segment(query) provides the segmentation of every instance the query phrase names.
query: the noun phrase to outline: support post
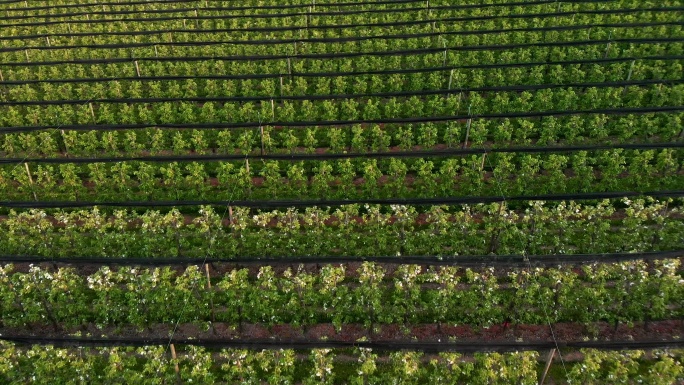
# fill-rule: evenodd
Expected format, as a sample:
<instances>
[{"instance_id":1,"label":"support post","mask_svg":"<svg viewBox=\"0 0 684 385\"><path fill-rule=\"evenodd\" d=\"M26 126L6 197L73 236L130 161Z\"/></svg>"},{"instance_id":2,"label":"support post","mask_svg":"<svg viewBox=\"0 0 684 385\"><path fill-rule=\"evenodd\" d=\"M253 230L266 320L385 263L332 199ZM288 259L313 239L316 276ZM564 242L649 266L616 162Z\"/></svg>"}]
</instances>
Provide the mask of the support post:
<instances>
[{"instance_id":1,"label":"support post","mask_svg":"<svg viewBox=\"0 0 684 385\"><path fill-rule=\"evenodd\" d=\"M556 350L557 349L551 349L547 357L547 361L543 372L542 373L539 383L539 385L543 385L544 382L549 370L555 354Z\"/></svg>"},{"instance_id":2,"label":"support post","mask_svg":"<svg viewBox=\"0 0 684 385\"><path fill-rule=\"evenodd\" d=\"M69 153L69 149L67 144L66 137L64 129L60 129L61 133L64 143L65 151L68 156Z\"/></svg>"},{"instance_id":3,"label":"support post","mask_svg":"<svg viewBox=\"0 0 684 385\"><path fill-rule=\"evenodd\" d=\"M137 60L135 61L134 62L135 66L137 75L138 77L142 77L141 76L139 65Z\"/></svg>"},{"instance_id":4,"label":"support post","mask_svg":"<svg viewBox=\"0 0 684 385\"><path fill-rule=\"evenodd\" d=\"M464 143L462 147L464 150L467 146L469 136L470 128L471 128L472 118L469 118L467 121L466 134Z\"/></svg>"},{"instance_id":5,"label":"support post","mask_svg":"<svg viewBox=\"0 0 684 385\"><path fill-rule=\"evenodd\" d=\"M180 385L181 380L179 366L177 362L174 362L174 369L176 373L177 377L177 381ZM170 344L170 347L172 358L174 361L178 358L177 357L174 344Z\"/></svg>"},{"instance_id":6,"label":"support post","mask_svg":"<svg viewBox=\"0 0 684 385\"><path fill-rule=\"evenodd\" d=\"M630 67L626 81L628 82L632 79L631 78L634 68L635 64L635 60L634 59L631 63ZM623 94L627 92L628 87L627 85L624 87Z\"/></svg>"},{"instance_id":7,"label":"support post","mask_svg":"<svg viewBox=\"0 0 684 385\"><path fill-rule=\"evenodd\" d=\"M30 183L33 189L34 186L35 188L34 183L28 164L29 163L24 162L25 167L29 180ZM33 194L35 201L38 201L37 195L35 191L33 191Z\"/></svg>"},{"instance_id":8,"label":"support post","mask_svg":"<svg viewBox=\"0 0 684 385\"><path fill-rule=\"evenodd\" d=\"M211 286L211 282L210 278L209 265L208 263L205 263L205 269L207 280L207 289L210 293L212 289ZM213 325L215 322L215 313L214 308L213 299L210 295L209 301L210 299L211 313L212 324L212 328L213 330Z\"/></svg>"},{"instance_id":9,"label":"support post","mask_svg":"<svg viewBox=\"0 0 684 385\"><path fill-rule=\"evenodd\" d=\"M448 90L452 89L451 88L453 78L454 70L455 69L451 69L450 74L448 86Z\"/></svg>"}]
</instances>

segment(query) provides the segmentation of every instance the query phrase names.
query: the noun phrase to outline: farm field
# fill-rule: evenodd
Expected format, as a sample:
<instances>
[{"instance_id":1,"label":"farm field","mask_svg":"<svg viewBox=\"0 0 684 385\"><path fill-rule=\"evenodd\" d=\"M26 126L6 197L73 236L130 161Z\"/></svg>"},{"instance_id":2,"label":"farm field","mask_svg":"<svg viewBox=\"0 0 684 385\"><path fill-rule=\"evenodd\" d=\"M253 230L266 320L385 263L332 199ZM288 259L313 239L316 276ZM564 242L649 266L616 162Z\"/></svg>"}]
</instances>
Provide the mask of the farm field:
<instances>
[{"instance_id":1,"label":"farm field","mask_svg":"<svg viewBox=\"0 0 684 385\"><path fill-rule=\"evenodd\" d=\"M77 384L684 384L684 3L674 0L372 0L246 0L241 2L218 0L0 0L0 384Z\"/></svg>"}]
</instances>

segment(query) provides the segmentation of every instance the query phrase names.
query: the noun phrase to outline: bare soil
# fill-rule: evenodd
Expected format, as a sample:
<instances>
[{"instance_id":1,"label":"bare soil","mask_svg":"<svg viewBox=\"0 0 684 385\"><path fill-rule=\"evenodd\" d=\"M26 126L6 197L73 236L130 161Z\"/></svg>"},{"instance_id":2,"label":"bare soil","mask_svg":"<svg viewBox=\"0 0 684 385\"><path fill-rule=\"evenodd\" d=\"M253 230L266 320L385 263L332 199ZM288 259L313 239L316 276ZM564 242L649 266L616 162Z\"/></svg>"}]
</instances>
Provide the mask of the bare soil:
<instances>
[{"instance_id":1,"label":"bare soil","mask_svg":"<svg viewBox=\"0 0 684 385\"><path fill-rule=\"evenodd\" d=\"M282 324L270 326L254 324L231 325L224 323L215 323L210 325L186 324L179 324L173 333L175 324L153 324L146 328L139 328L131 325L117 326L108 326L102 329L93 324L60 330L48 325L35 325L31 327L19 328L6 327L0 328L0 336L15 336L68 337L80 332L82 336L121 338L168 338L172 335L178 339L220 339L286 341L315 341L319 340L353 342L363 339L378 342L475 342L479 343L514 342L550 342L555 341L562 343L592 340L607 341L620 341L671 340L681 338L684 332L684 320L665 320L643 323L611 325L603 321L586 325L577 323L559 323L550 325L506 324L499 324L484 328L477 328L467 325L427 324L407 326L399 324L379 325L368 327L358 324L347 324L338 329L329 323L301 326Z\"/></svg>"}]
</instances>

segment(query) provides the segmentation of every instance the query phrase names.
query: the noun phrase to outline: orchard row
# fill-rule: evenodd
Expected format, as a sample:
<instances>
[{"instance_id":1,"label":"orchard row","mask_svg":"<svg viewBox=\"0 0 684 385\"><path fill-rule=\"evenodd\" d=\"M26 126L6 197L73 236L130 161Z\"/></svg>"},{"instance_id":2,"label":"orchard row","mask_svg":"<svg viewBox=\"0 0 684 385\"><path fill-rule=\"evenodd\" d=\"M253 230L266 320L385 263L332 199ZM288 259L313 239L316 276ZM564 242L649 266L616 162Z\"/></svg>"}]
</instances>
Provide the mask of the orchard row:
<instances>
[{"instance_id":1,"label":"orchard row","mask_svg":"<svg viewBox=\"0 0 684 385\"><path fill-rule=\"evenodd\" d=\"M197 217L186 216L177 210L162 212L151 210L141 214L125 210L104 212L96 208L89 210L50 210L49 214L42 210L10 211L9 216L0 222L0 229L5 236L0 239L0 252L11 255L32 255L52 257L171 257L180 256L230 259L236 257L344 256L446 255L537 254L590 254L681 249L684 232L681 208L676 202L645 200L614 202L606 200L596 204L531 202L527 208L512 210L500 204L465 206L461 207L435 206L424 208L409 206L348 205L335 208L309 208L299 211L292 209L278 211L252 210L238 207L202 208Z\"/></svg>"},{"instance_id":2,"label":"orchard row","mask_svg":"<svg viewBox=\"0 0 684 385\"><path fill-rule=\"evenodd\" d=\"M12 164L0 167L0 193L5 201L71 201L75 200L99 202L117 201L192 200L228 200L321 199L426 198L440 197L554 194L605 191L643 191L680 190L684 185L681 172L684 159L676 149L657 150L616 150L545 155L504 153L476 155L440 160L366 159L296 162L270 160L266 161L201 162L167 163L131 162L47 165Z\"/></svg>"},{"instance_id":3,"label":"orchard row","mask_svg":"<svg viewBox=\"0 0 684 385\"><path fill-rule=\"evenodd\" d=\"M640 113L627 115L585 114L536 118L475 119L458 121L397 124L359 124L330 127L313 126L307 127L276 127L268 125L254 128L207 129L162 129L158 128L105 130L52 130L0 134L0 147L7 158L27 158L71 156L95 158L105 156L129 157L151 155L208 155L250 155L289 154L385 152L398 149L407 152L419 149L424 151L443 149L496 147L501 148L535 145L539 146L609 144L617 142L624 144L635 143L676 142L682 134L682 113ZM392 106L392 100L385 107Z\"/></svg>"},{"instance_id":4,"label":"orchard row","mask_svg":"<svg viewBox=\"0 0 684 385\"><path fill-rule=\"evenodd\" d=\"M8 384L23 384L29 382L42 385L78 380L90 384L112 384L147 383L159 385L179 381L205 384L218 383L257 385L265 383L281 385L297 383L308 385L331 385L335 383L392 385L399 382L409 385L429 383L508 384L533 385L538 383L538 373L544 368L538 352L493 353L477 353L473 356L466 356L456 353L425 354L417 351L380 352L365 348L345 349L315 349L304 353L293 350L258 350L222 349L217 352L197 346L174 346L178 358L172 358L168 348L164 346L91 348L61 348L49 346L22 347L4 342L0 346L0 380ZM656 351L649 360L645 351L606 351L582 349L583 360L578 362L566 362L567 372L551 373L555 380L576 384L596 385L606 383L627 384L631 381L659 385L668 385L682 381L684 377L681 351Z\"/></svg>"},{"instance_id":5,"label":"orchard row","mask_svg":"<svg viewBox=\"0 0 684 385\"><path fill-rule=\"evenodd\" d=\"M127 267L115 270L105 267L84 277L71 268L48 270L33 266L25 273L13 272L12 264L0 268L0 292L2 300L2 324L6 327L25 327L39 324L71 327L93 323L100 328L130 324L142 328L153 324L181 322L206 325L210 322L223 322L236 326L246 323L270 325L287 324L296 326L332 323L337 329L347 324L361 324L368 328L381 324L417 325L430 323L486 327L506 321L518 324L539 324L565 322L639 322L681 317L684 293L678 260L652 261L652 266L640 261L611 264L583 265L581 276L570 267L508 270L504 279L497 278L492 268L479 271L447 267L425 270L415 265L400 265L387 283L384 269L379 265L365 261L356 271L357 279L345 278L345 266L324 265L317 274L288 269L280 276L269 266L260 267L256 279L250 279L248 269L232 270L213 279L211 286L200 266L190 266L181 275L169 268L144 269Z\"/></svg>"},{"instance_id":6,"label":"orchard row","mask_svg":"<svg viewBox=\"0 0 684 385\"><path fill-rule=\"evenodd\" d=\"M13 29L15 36L46 33L51 30L55 33L93 32L148 31L171 29L192 29L202 31L228 29L267 29L274 30L287 29L315 30L321 26L348 26L352 28L369 24L421 22L425 24L452 18L481 20L492 18L516 19L536 17L542 20L545 16L555 22L565 15L565 20L561 25L574 25L576 21L570 17L577 14L578 22L588 22L588 25L615 22L627 22L622 13L613 11L626 10L634 19L636 15L641 16L643 21L651 20L651 14L659 15L659 19L668 18L661 12L648 11L649 6L669 7L678 5L677 1L664 1L657 4L604 2L598 3L588 2L553 4L532 2L522 6L502 6L498 4L473 8L465 7L451 3L430 8L426 7L430 3L406 3L400 6L392 5L392 9L379 9L382 4L374 5L371 10L346 9L325 14L318 14L326 11L309 4L312 10L263 10L259 16L252 11L252 16L229 15L230 11L225 11L206 9L194 9L176 13L172 12L119 15L80 13L72 17L50 17L50 20L38 20L6 19L3 24ZM509 16L512 12L523 15ZM591 11L601 9L604 13Z\"/></svg>"},{"instance_id":7,"label":"orchard row","mask_svg":"<svg viewBox=\"0 0 684 385\"><path fill-rule=\"evenodd\" d=\"M549 88L534 91L485 93L473 92L423 96L400 96L389 99L377 96L355 97L339 97L310 100L287 100L275 102L276 97L255 101L227 101L222 104L206 100L202 103L176 100L153 102L141 98L138 104L135 99L80 101L58 102L48 105L14 105L8 103L0 107L2 128L28 126L46 128L79 125L86 129L94 124L139 124L150 125L161 124L226 123L250 126L289 124L297 122L307 125L317 122L327 126L336 121L341 126L345 121L419 118L443 120L450 117L464 119L471 115L506 114L520 115L562 111L567 112L596 111L600 114L605 109L680 107L684 104L684 87L678 80L673 83L642 86L589 87L582 90L571 87L563 89ZM530 133L517 134L526 138Z\"/></svg>"}]
</instances>

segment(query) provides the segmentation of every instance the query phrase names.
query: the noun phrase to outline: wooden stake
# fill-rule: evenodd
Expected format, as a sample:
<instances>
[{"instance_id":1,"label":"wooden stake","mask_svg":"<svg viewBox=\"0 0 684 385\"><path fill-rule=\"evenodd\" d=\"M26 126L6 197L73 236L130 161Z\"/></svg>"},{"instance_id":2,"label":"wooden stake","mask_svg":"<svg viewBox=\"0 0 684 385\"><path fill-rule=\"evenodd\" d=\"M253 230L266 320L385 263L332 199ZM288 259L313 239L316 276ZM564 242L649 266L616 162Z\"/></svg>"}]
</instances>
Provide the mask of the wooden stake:
<instances>
[{"instance_id":1,"label":"wooden stake","mask_svg":"<svg viewBox=\"0 0 684 385\"><path fill-rule=\"evenodd\" d=\"M248 187L248 195L251 196L251 190L252 182L250 170L249 160L247 157L245 160L246 166L246 170L248 175L250 175L250 183Z\"/></svg>"},{"instance_id":2,"label":"wooden stake","mask_svg":"<svg viewBox=\"0 0 684 385\"><path fill-rule=\"evenodd\" d=\"M67 26L70 34L72 31L71 30L70 23L67 23Z\"/></svg>"},{"instance_id":3,"label":"wooden stake","mask_svg":"<svg viewBox=\"0 0 684 385\"><path fill-rule=\"evenodd\" d=\"M462 148L465 149L467 146L469 136L469 132L471 127L472 120L470 117L467 122L467 126L466 131L465 141Z\"/></svg>"},{"instance_id":4,"label":"wooden stake","mask_svg":"<svg viewBox=\"0 0 684 385\"><path fill-rule=\"evenodd\" d=\"M49 36L46 36L46 40L48 48L50 45L51 47Z\"/></svg>"},{"instance_id":5,"label":"wooden stake","mask_svg":"<svg viewBox=\"0 0 684 385\"><path fill-rule=\"evenodd\" d=\"M611 45L611 41L610 40L607 44L605 53L604 58L607 58L608 56L609 50ZM612 30L609 34L609 40L612 39Z\"/></svg>"},{"instance_id":6,"label":"wooden stake","mask_svg":"<svg viewBox=\"0 0 684 385\"><path fill-rule=\"evenodd\" d=\"M283 94L283 78L281 74L280 79L280 95L282 98Z\"/></svg>"},{"instance_id":7,"label":"wooden stake","mask_svg":"<svg viewBox=\"0 0 684 385\"><path fill-rule=\"evenodd\" d=\"M30 183L32 187L34 186L34 182L27 162L24 163L29 180ZM35 191L33 191L33 195L35 200L38 201L37 195Z\"/></svg>"},{"instance_id":8,"label":"wooden stake","mask_svg":"<svg viewBox=\"0 0 684 385\"><path fill-rule=\"evenodd\" d=\"M261 138L261 155L263 156L265 151L264 146L264 133L263 126L259 126Z\"/></svg>"},{"instance_id":9,"label":"wooden stake","mask_svg":"<svg viewBox=\"0 0 684 385\"><path fill-rule=\"evenodd\" d=\"M635 60L633 60L630 67L626 81L628 81L627 82L631 80L631 78L635 64ZM628 88L628 86L626 85L623 90L623 94L625 94L627 92Z\"/></svg>"},{"instance_id":10,"label":"wooden stake","mask_svg":"<svg viewBox=\"0 0 684 385\"><path fill-rule=\"evenodd\" d=\"M180 373L179 366L177 362L175 362L174 365L174 369L178 378L178 379L179 384L181 380L180 376ZM171 353L172 355L172 359L176 361L177 357L174 344L170 344Z\"/></svg>"},{"instance_id":11,"label":"wooden stake","mask_svg":"<svg viewBox=\"0 0 684 385\"><path fill-rule=\"evenodd\" d=\"M275 100L271 99L272 115L273 122L274 120L275 122L275 110L274 101Z\"/></svg>"},{"instance_id":12,"label":"wooden stake","mask_svg":"<svg viewBox=\"0 0 684 385\"><path fill-rule=\"evenodd\" d=\"M291 60L289 56L287 59L288 68L288 72L290 76L292 75L291 68Z\"/></svg>"},{"instance_id":13,"label":"wooden stake","mask_svg":"<svg viewBox=\"0 0 684 385\"><path fill-rule=\"evenodd\" d=\"M155 55L155 57L158 57L158 52L156 44L154 47Z\"/></svg>"},{"instance_id":14,"label":"wooden stake","mask_svg":"<svg viewBox=\"0 0 684 385\"><path fill-rule=\"evenodd\" d=\"M207 290L211 292L211 285L209 268L209 264L205 263L205 268L207 280ZM213 298L210 296L211 315L212 321L212 327L213 329L213 324L215 321L215 313L214 309Z\"/></svg>"},{"instance_id":15,"label":"wooden stake","mask_svg":"<svg viewBox=\"0 0 684 385\"><path fill-rule=\"evenodd\" d=\"M89 103L89 106L91 114L93 119L93 123L96 123L96 119L92 103Z\"/></svg>"},{"instance_id":16,"label":"wooden stake","mask_svg":"<svg viewBox=\"0 0 684 385\"><path fill-rule=\"evenodd\" d=\"M65 132L62 128L61 130L60 129L61 133L64 143L65 149L65 151L68 156L69 151L69 147L68 149L65 133Z\"/></svg>"},{"instance_id":17,"label":"wooden stake","mask_svg":"<svg viewBox=\"0 0 684 385\"><path fill-rule=\"evenodd\" d=\"M553 359L556 351L556 349L551 349L547 357L547 361L543 372L539 382L539 385L543 385L544 382L547 375Z\"/></svg>"},{"instance_id":18,"label":"wooden stake","mask_svg":"<svg viewBox=\"0 0 684 385\"><path fill-rule=\"evenodd\" d=\"M483 172L484 170L484 166L486 158L487 153L483 153L482 161L481 163L480 172Z\"/></svg>"},{"instance_id":19,"label":"wooden stake","mask_svg":"<svg viewBox=\"0 0 684 385\"><path fill-rule=\"evenodd\" d=\"M184 20L183 18L183 24L185 29L187 29L186 22L185 18Z\"/></svg>"},{"instance_id":20,"label":"wooden stake","mask_svg":"<svg viewBox=\"0 0 684 385\"><path fill-rule=\"evenodd\" d=\"M635 60L634 59L631 63L631 64L626 81L630 81L631 79L631 78L635 64Z\"/></svg>"},{"instance_id":21,"label":"wooden stake","mask_svg":"<svg viewBox=\"0 0 684 385\"><path fill-rule=\"evenodd\" d=\"M30 60L28 52L28 50L25 50L25 54L27 62L31 61Z\"/></svg>"},{"instance_id":22,"label":"wooden stake","mask_svg":"<svg viewBox=\"0 0 684 385\"><path fill-rule=\"evenodd\" d=\"M4 76L3 78L2 70L0 70L0 81L4 81Z\"/></svg>"},{"instance_id":23,"label":"wooden stake","mask_svg":"<svg viewBox=\"0 0 684 385\"><path fill-rule=\"evenodd\" d=\"M229 205L228 208L229 220L232 225L233 219L233 213L232 206Z\"/></svg>"},{"instance_id":24,"label":"wooden stake","mask_svg":"<svg viewBox=\"0 0 684 385\"><path fill-rule=\"evenodd\" d=\"M453 77L454 70L453 68L450 72L450 74L448 86L448 90L452 89L451 88Z\"/></svg>"},{"instance_id":25,"label":"wooden stake","mask_svg":"<svg viewBox=\"0 0 684 385\"><path fill-rule=\"evenodd\" d=\"M141 75L139 65L137 60L135 61L134 62L135 66L137 75L139 78Z\"/></svg>"}]
</instances>

